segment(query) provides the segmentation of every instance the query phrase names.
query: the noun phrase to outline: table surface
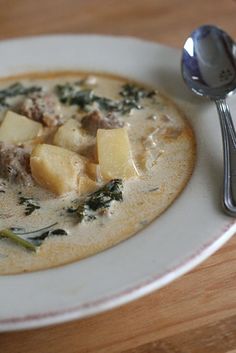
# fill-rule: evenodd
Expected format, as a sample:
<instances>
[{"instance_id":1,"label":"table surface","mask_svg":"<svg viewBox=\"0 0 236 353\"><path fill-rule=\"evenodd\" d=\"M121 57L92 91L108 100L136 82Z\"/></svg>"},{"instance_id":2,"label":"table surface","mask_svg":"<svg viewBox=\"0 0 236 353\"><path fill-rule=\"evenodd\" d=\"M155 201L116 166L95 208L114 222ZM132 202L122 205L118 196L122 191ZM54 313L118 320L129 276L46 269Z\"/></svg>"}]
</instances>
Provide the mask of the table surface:
<instances>
[{"instance_id":1,"label":"table surface","mask_svg":"<svg viewBox=\"0 0 236 353\"><path fill-rule=\"evenodd\" d=\"M103 352L144 353L236 353L236 238L232 238L225 246L196 269L162 289L117 309L89 318L64 324L33 330L0 334L0 353L99 353ZM42 0L38 1L26 0L0 0L0 39L46 33L94 33L137 36L180 48L188 34L197 26L208 23L222 27L236 39L236 1L230 0L125 0Z\"/></svg>"}]
</instances>

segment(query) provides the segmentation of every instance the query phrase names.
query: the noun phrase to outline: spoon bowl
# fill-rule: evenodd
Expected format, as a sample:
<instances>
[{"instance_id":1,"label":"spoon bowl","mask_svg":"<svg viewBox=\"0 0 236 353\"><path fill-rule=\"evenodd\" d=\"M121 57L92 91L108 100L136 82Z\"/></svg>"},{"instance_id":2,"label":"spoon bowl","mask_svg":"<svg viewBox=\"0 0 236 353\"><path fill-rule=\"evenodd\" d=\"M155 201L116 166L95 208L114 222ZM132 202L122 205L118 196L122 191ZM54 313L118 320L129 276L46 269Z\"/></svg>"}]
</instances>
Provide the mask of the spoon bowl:
<instances>
[{"instance_id":1,"label":"spoon bowl","mask_svg":"<svg viewBox=\"0 0 236 353\"><path fill-rule=\"evenodd\" d=\"M186 41L183 49L181 65L183 79L189 88L196 94L207 97L214 101L216 105L220 120L222 134L224 154L224 177L223 204L225 211L232 216L236 216L236 135L229 108L225 100L227 96L233 94L236 90L236 47L235 43L229 35L217 27L209 25L204 25L193 31Z\"/></svg>"},{"instance_id":2,"label":"spoon bowl","mask_svg":"<svg viewBox=\"0 0 236 353\"><path fill-rule=\"evenodd\" d=\"M224 98L235 91L236 87L236 46L231 37L222 30L214 26L206 25L198 28L194 31L186 41L184 46L182 60L182 74L185 81L190 88L197 94L211 98Z\"/></svg>"}]
</instances>

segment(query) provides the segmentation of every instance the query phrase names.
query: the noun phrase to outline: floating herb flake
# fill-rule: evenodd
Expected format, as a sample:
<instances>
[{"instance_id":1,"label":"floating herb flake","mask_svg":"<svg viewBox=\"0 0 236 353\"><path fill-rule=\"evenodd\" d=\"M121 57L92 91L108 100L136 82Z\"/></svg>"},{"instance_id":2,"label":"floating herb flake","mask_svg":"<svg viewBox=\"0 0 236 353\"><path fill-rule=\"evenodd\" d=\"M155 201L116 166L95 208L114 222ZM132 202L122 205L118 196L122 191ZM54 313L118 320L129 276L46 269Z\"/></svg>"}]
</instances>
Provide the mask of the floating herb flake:
<instances>
[{"instance_id":1,"label":"floating herb flake","mask_svg":"<svg viewBox=\"0 0 236 353\"><path fill-rule=\"evenodd\" d=\"M142 88L139 88L128 84L123 86L123 90L119 94L124 98L120 100L113 100L106 97L101 97L95 94L93 90L89 89L82 89L79 82L73 84L67 83L63 85L57 85L55 88L57 94L61 102L68 105L76 105L82 110L87 111L91 110L94 103L96 103L101 111L110 112L117 112L123 114L129 114L132 109L142 109L142 107L139 103L140 98L152 97L156 93L153 91L148 91Z\"/></svg>"},{"instance_id":2,"label":"floating herb flake","mask_svg":"<svg viewBox=\"0 0 236 353\"><path fill-rule=\"evenodd\" d=\"M36 210L40 209L40 206L38 200L36 200L30 197L27 197L19 196L19 204L25 206L25 214L26 216L30 215Z\"/></svg>"},{"instance_id":3,"label":"floating herb flake","mask_svg":"<svg viewBox=\"0 0 236 353\"><path fill-rule=\"evenodd\" d=\"M113 179L100 189L93 193L87 196L84 201L80 202L78 201L76 206L68 209L67 211L70 213L76 213L79 222L86 221L91 221L96 219L99 213L106 209L108 209L111 205L112 201L122 201L123 199L122 191L123 187L122 180L120 179Z\"/></svg>"},{"instance_id":4,"label":"floating herb flake","mask_svg":"<svg viewBox=\"0 0 236 353\"><path fill-rule=\"evenodd\" d=\"M38 86L31 86L27 87L23 86L23 84L19 82L17 82L11 85L6 88L0 90L0 105L3 107L7 107L10 105L7 103L7 99L21 95L27 95L30 93L37 92L42 90L42 88Z\"/></svg>"},{"instance_id":5,"label":"floating herb flake","mask_svg":"<svg viewBox=\"0 0 236 353\"><path fill-rule=\"evenodd\" d=\"M143 98L151 98L156 94L155 90L149 90L142 87L137 86L133 84L128 83L122 86L122 91L120 91L120 95L123 97L128 98L137 102L138 102Z\"/></svg>"},{"instance_id":6,"label":"floating herb flake","mask_svg":"<svg viewBox=\"0 0 236 353\"><path fill-rule=\"evenodd\" d=\"M0 184L0 193L6 193L6 183L3 181L1 181Z\"/></svg>"},{"instance_id":7,"label":"floating herb flake","mask_svg":"<svg viewBox=\"0 0 236 353\"><path fill-rule=\"evenodd\" d=\"M29 237L27 238L30 240L37 246L40 246L45 239L52 236L66 236L69 234L63 229L55 229L53 230L49 230L37 236Z\"/></svg>"},{"instance_id":8,"label":"floating herb flake","mask_svg":"<svg viewBox=\"0 0 236 353\"><path fill-rule=\"evenodd\" d=\"M52 224L52 225L36 230L30 232L26 232L24 228L18 227L10 227L12 228L0 230L0 238L7 239L8 239L24 248L35 252L37 251L39 247L46 238L52 236L66 236L69 234L63 229L53 229L57 223Z\"/></svg>"}]
</instances>

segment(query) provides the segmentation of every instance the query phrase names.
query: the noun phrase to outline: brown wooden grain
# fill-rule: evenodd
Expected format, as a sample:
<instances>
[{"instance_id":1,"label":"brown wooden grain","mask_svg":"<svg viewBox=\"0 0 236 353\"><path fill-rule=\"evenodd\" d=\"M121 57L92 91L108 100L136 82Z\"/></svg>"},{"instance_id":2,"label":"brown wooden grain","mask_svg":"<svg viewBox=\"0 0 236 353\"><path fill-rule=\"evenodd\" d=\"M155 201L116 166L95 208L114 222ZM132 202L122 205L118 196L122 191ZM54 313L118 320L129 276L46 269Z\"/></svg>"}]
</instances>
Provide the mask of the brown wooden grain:
<instances>
[{"instance_id":1,"label":"brown wooden grain","mask_svg":"<svg viewBox=\"0 0 236 353\"><path fill-rule=\"evenodd\" d=\"M232 0L127 0L43 0L36 1L31 0L0 0L0 39L5 38L46 33L96 33L122 35L130 35L150 39L180 48L185 38L191 30L201 24L208 23L214 23L223 27L233 35L236 36L235 16L236 10L236 2Z\"/></svg>"},{"instance_id":2,"label":"brown wooden grain","mask_svg":"<svg viewBox=\"0 0 236 353\"><path fill-rule=\"evenodd\" d=\"M35 330L0 334L0 353L117 353L236 353L236 238L234 238L212 257L193 271L157 292L117 309L83 320ZM181 46L189 32L200 24L213 23L225 28L232 36L236 37L236 2L232 0L130 0L123 1L118 0L0 0L0 39L28 35L47 33L96 33L137 36L177 47Z\"/></svg>"}]
</instances>

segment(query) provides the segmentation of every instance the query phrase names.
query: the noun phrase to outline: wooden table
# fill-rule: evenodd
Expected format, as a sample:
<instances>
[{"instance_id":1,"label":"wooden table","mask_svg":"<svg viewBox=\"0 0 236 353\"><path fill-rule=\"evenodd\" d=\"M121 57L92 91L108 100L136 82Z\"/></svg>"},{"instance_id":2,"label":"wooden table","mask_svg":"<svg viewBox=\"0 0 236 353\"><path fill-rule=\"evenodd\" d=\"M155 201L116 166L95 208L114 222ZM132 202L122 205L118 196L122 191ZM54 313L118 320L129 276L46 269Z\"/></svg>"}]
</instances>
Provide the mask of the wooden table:
<instances>
[{"instance_id":1,"label":"wooden table","mask_svg":"<svg viewBox=\"0 0 236 353\"><path fill-rule=\"evenodd\" d=\"M236 239L234 238L219 251L198 268L162 289L123 307L86 319L51 327L34 330L2 334L0 336L0 353L81 353L100 352L145 353L236 353ZM236 1L230 0L113 0L0 0L0 39L45 33L99 33L138 36L180 48L190 31L201 24L212 23L219 25L236 38Z\"/></svg>"}]
</instances>

